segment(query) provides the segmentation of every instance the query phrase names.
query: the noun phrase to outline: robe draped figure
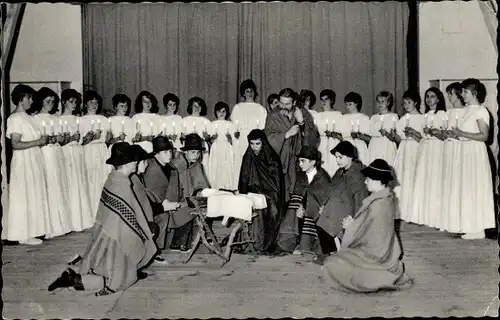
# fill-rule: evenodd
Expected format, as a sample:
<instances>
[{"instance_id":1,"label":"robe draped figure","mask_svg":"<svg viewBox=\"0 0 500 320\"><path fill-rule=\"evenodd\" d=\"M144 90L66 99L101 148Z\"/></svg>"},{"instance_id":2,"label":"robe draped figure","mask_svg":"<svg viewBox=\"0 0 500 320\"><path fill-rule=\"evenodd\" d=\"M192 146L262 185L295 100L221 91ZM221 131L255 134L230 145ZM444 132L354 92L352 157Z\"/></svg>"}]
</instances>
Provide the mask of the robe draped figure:
<instances>
[{"instance_id":1,"label":"robe draped figure","mask_svg":"<svg viewBox=\"0 0 500 320\"><path fill-rule=\"evenodd\" d=\"M413 284L413 280L405 273L405 266L402 260L402 250L401 245L396 234L394 222L395 218L395 196L388 187L372 194L364 200L362 206L353 217L353 221L346 227L345 232L340 250L334 255L327 257L322 268L331 288L340 291L365 293L378 291L382 289L397 290L410 288Z\"/></svg>"},{"instance_id":2,"label":"robe draped figure","mask_svg":"<svg viewBox=\"0 0 500 320\"><path fill-rule=\"evenodd\" d=\"M280 227L278 238L277 242L280 250L286 252L291 253L295 250L298 243L301 232L297 215L297 209L301 204L304 209L304 217L310 218L315 222L320 218L320 209L327 201L329 193L330 176L325 169L319 167L310 184L309 185L307 175L303 172L298 173L298 178L295 184L291 199Z\"/></svg>"},{"instance_id":3,"label":"robe draped figure","mask_svg":"<svg viewBox=\"0 0 500 320\"><path fill-rule=\"evenodd\" d=\"M271 253L274 251L275 243L282 217L285 208L284 179L280 158L268 141L266 136L263 131L258 129L251 132L256 132L256 136L262 141L262 148L257 156L253 151L249 145L242 159L238 188L239 192L243 194L250 193L255 193L264 195L267 203L267 208L259 211L261 212L252 222L254 229L257 234L253 234L256 250L262 252L267 252Z\"/></svg>"},{"instance_id":4,"label":"robe draped figure","mask_svg":"<svg viewBox=\"0 0 500 320\"><path fill-rule=\"evenodd\" d=\"M180 185L181 189L181 199L192 196L203 189L210 188L210 185L204 166L200 160L194 163L189 163L185 156L184 152L178 152L174 159L171 162L171 166L172 165L176 168L178 172Z\"/></svg>"},{"instance_id":5,"label":"robe draped figure","mask_svg":"<svg viewBox=\"0 0 500 320\"><path fill-rule=\"evenodd\" d=\"M270 145L276 152L280 156L283 172L285 179L285 200L288 201L293 190L299 169L296 155L298 154L303 146L313 146L318 148L320 142L320 138L318 130L310 113L303 109L301 110L304 121L299 133L285 140L286 132L294 125L298 124L293 113L291 120L279 110L275 109L268 115L264 131L267 136Z\"/></svg>"},{"instance_id":6,"label":"robe draped figure","mask_svg":"<svg viewBox=\"0 0 500 320\"><path fill-rule=\"evenodd\" d=\"M81 262L80 270L85 288L85 275L103 276L105 285L113 290L120 291L125 290L137 281L137 271L148 264L158 252L146 217L151 214L151 208L138 177L133 175L129 177L118 171L112 170L104 186L101 197L96 218L96 222L93 228L91 238Z\"/></svg>"}]
</instances>

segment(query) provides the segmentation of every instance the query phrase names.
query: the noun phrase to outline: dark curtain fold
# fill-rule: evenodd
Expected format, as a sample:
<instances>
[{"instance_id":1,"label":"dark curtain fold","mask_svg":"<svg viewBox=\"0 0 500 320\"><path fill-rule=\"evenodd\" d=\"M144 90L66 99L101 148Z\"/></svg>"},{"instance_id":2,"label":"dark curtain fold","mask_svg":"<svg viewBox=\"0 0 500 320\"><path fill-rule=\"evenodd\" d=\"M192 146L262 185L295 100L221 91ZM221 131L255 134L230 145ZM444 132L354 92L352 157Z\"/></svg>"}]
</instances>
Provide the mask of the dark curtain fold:
<instances>
[{"instance_id":1,"label":"dark curtain fold","mask_svg":"<svg viewBox=\"0 0 500 320\"><path fill-rule=\"evenodd\" d=\"M418 54L419 50L418 27L418 1L409 1L408 4L409 15L408 18L408 27L406 40L407 54L408 78L408 88L415 90L419 93L419 58Z\"/></svg>"},{"instance_id":2,"label":"dark curtain fold","mask_svg":"<svg viewBox=\"0 0 500 320\"><path fill-rule=\"evenodd\" d=\"M193 96L199 96L206 100L209 110L209 118L213 119L213 105L221 99L232 107L239 99L238 88L242 79L251 78L256 82L260 94L258 101L265 106L267 96L285 87L297 89L308 88L318 95L322 89L331 88L337 93L337 108L344 112L343 96L352 90L359 92L364 99L363 112L371 116L375 111L375 94L381 90L389 90L395 94L397 112L402 112L402 92L408 88L407 42L409 7L406 2L381 2L247 3L241 4L227 3L141 4L84 4L83 11L84 84L93 87L104 97L105 108L111 108L111 98L117 92L127 93L133 101L141 90L151 91L160 101L167 92L177 93L181 100L179 115L186 115L187 100Z\"/></svg>"}]
</instances>

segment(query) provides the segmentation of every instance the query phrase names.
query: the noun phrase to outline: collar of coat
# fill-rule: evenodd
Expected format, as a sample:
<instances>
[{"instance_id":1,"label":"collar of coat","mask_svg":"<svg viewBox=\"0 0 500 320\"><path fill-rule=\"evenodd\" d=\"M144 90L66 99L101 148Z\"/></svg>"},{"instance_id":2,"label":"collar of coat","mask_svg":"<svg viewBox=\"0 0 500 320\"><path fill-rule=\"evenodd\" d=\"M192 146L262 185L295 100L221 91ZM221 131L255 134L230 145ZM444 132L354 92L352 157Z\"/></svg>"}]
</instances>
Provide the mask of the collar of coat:
<instances>
[{"instance_id":1,"label":"collar of coat","mask_svg":"<svg viewBox=\"0 0 500 320\"><path fill-rule=\"evenodd\" d=\"M393 197L393 192L387 187L379 191L373 193L363 200L361 208L359 209L354 218L356 217L367 208L370 204L379 199L384 199Z\"/></svg>"}]
</instances>

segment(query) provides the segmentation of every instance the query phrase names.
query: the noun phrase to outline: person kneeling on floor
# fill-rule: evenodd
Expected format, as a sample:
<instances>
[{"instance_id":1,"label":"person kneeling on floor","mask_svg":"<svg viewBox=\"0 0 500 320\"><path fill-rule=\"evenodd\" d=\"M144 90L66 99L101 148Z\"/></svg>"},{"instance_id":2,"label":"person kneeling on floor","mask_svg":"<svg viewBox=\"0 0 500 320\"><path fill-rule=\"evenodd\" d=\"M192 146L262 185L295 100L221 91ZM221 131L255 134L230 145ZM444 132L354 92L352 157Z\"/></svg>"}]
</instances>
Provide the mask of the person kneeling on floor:
<instances>
[{"instance_id":1,"label":"person kneeling on floor","mask_svg":"<svg viewBox=\"0 0 500 320\"><path fill-rule=\"evenodd\" d=\"M111 156L106 162L114 167L104 185L97 214L90 241L81 261L79 273L70 268L64 271L61 276L50 285L48 290L52 291L58 288L73 287L77 290L97 291L96 296L106 295L119 291L125 290L134 284L137 280L146 278L147 274L141 270L149 264L157 253L157 248L146 217L145 206L139 199L137 185L129 178L137 171L138 162L145 160L135 153L131 145L125 142L120 142L113 145L111 152Z\"/></svg>"}]
</instances>

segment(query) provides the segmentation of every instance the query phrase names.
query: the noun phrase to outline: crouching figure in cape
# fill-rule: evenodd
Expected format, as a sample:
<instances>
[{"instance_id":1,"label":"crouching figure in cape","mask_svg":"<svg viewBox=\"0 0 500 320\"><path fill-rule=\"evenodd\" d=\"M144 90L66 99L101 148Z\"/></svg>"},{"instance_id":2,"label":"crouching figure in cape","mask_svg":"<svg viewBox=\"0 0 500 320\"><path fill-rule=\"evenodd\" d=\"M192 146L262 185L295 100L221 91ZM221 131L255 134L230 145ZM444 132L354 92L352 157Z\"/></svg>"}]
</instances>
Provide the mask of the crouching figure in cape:
<instances>
[{"instance_id":1,"label":"crouching figure in cape","mask_svg":"<svg viewBox=\"0 0 500 320\"><path fill-rule=\"evenodd\" d=\"M77 290L97 291L96 295L101 296L127 289L140 279L147 277L146 273L141 270L151 262L158 250L154 241L152 233L146 217L151 215L151 208L148 202L141 203L138 196L143 190L144 186L136 179L130 179L137 170L138 162L143 161L144 154L136 154L131 146L125 142L120 142L113 145L110 158L105 162L114 166L106 181L103 189L91 238L81 262L79 273L70 268L64 271L60 277L49 286L48 291L63 287L73 287Z\"/></svg>"}]
</instances>

